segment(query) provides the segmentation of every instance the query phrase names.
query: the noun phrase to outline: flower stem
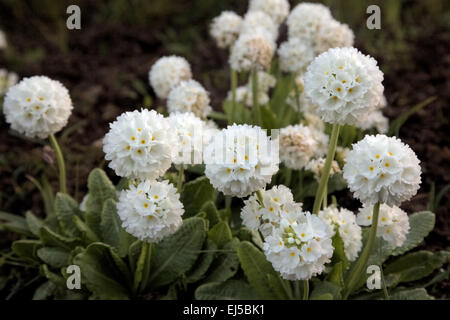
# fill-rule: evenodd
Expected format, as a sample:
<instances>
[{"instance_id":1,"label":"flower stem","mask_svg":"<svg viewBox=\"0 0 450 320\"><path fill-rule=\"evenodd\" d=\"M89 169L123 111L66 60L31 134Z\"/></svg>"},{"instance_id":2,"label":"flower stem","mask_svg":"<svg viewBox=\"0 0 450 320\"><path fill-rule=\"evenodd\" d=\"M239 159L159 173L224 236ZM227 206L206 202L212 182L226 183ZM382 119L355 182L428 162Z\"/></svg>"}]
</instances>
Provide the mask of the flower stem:
<instances>
[{"instance_id":1,"label":"flower stem","mask_svg":"<svg viewBox=\"0 0 450 320\"><path fill-rule=\"evenodd\" d=\"M347 283L344 295L344 299L347 299L349 295L357 284L361 276L364 272L375 242L378 224L378 220L380 207L380 203L374 204L372 219L372 225L370 229L367 242L358 260L351 271L347 279Z\"/></svg>"},{"instance_id":2,"label":"flower stem","mask_svg":"<svg viewBox=\"0 0 450 320\"><path fill-rule=\"evenodd\" d=\"M229 120L229 124L233 124L234 123L236 108L236 98L237 78L237 72L233 69L231 69L231 76L230 74L232 97L232 107L230 116Z\"/></svg>"},{"instance_id":3,"label":"flower stem","mask_svg":"<svg viewBox=\"0 0 450 320\"><path fill-rule=\"evenodd\" d=\"M333 159L334 159L340 128L339 124L333 124L327 155L325 165L321 174L321 178L319 184L316 194L313 207L313 214L318 214L327 185Z\"/></svg>"},{"instance_id":4,"label":"flower stem","mask_svg":"<svg viewBox=\"0 0 450 320\"><path fill-rule=\"evenodd\" d=\"M300 103L300 92L298 87L295 81L295 77L294 76L294 81L295 97L298 110L299 114L301 112Z\"/></svg>"},{"instance_id":5,"label":"flower stem","mask_svg":"<svg viewBox=\"0 0 450 320\"><path fill-rule=\"evenodd\" d=\"M182 184L184 176L184 165L182 164L181 163L178 174L177 187L178 193L180 193L182 188Z\"/></svg>"},{"instance_id":6,"label":"flower stem","mask_svg":"<svg viewBox=\"0 0 450 320\"><path fill-rule=\"evenodd\" d=\"M303 300L308 300L309 298L309 280L304 280L303 283Z\"/></svg>"},{"instance_id":7,"label":"flower stem","mask_svg":"<svg viewBox=\"0 0 450 320\"><path fill-rule=\"evenodd\" d=\"M257 112L258 119L258 123L261 127L262 125L262 118L261 111L259 106L258 95L258 75L257 70L253 70L251 74L252 82L252 94L253 104L253 108L256 108Z\"/></svg>"},{"instance_id":8,"label":"flower stem","mask_svg":"<svg viewBox=\"0 0 450 320\"><path fill-rule=\"evenodd\" d=\"M263 205L264 207L263 202L263 196L261 190L258 190L256 193L258 199L262 207Z\"/></svg>"},{"instance_id":9,"label":"flower stem","mask_svg":"<svg viewBox=\"0 0 450 320\"><path fill-rule=\"evenodd\" d=\"M327 189L328 191L327 185L325 185L325 189L323 199L323 208L324 210L327 206L327 199L328 193Z\"/></svg>"},{"instance_id":10,"label":"flower stem","mask_svg":"<svg viewBox=\"0 0 450 320\"><path fill-rule=\"evenodd\" d=\"M60 191L63 193L67 193L66 180L66 174L64 158L59 145L56 138L52 133L49 138L53 149L54 149L58 166L59 172L59 177Z\"/></svg>"}]
</instances>

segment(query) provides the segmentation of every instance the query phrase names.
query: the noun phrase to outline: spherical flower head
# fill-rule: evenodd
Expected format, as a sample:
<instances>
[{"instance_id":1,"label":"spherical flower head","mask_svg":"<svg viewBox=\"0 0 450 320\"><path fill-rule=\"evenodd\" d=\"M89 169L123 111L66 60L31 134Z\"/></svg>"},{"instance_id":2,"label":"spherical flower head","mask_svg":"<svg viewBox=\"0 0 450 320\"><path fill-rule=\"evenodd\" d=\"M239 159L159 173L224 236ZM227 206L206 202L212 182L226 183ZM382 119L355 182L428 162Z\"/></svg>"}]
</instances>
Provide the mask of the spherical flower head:
<instances>
[{"instance_id":1,"label":"spherical flower head","mask_svg":"<svg viewBox=\"0 0 450 320\"><path fill-rule=\"evenodd\" d=\"M218 47L223 48L227 48L232 46L236 40L239 35L241 29L242 19L239 15L231 11L223 11L218 17L214 18L211 24L210 29L210 33L217 43Z\"/></svg>"},{"instance_id":2,"label":"spherical flower head","mask_svg":"<svg viewBox=\"0 0 450 320\"><path fill-rule=\"evenodd\" d=\"M324 150L323 145L325 142L325 149L328 141L328 136L315 130L301 124L293 125L280 129L279 144L280 142L280 160L289 168L296 170L303 169L314 156L323 156ZM325 139L327 141L322 141L321 139Z\"/></svg>"},{"instance_id":3,"label":"spherical flower head","mask_svg":"<svg viewBox=\"0 0 450 320\"><path fill-rule=\"evenodd\" d=\"M269 190L261 190L262 202L260 202L259 198L255 195L250 196L248 200L244 200L244 206L241 211L241 217L245 226L249 229L254 231L259 230L265 238L270 235L274 226L279 226L282 217L290 220L295 219L298 214L302 212L302 204L294 202L292 193L290 189L283 185L273 187Z\"/></svg>"},{"instance_id":4,"label":"spherical flower head","mask_svg":"<svg viewBox=\"0 0 450 320\"><path fill-rule=\"evenodd\" d=\"M250 0L249 5L249 12L256 11L262 11L271 17L276 24L281 24L285 19L289 13L290 6L288 0Z\"/></svg>"},{"instance_id":5,"label":"spherical flower head","mask_svg":"<svg viewBox=\"0 0 450 320\"><path fill-rule=\"evenodd\" d=\"M352 47L354 42L354 34L352 30L345 24L343 24L335 20L327 20L320 29L314 43L316 54L319 54L324 52L331 48L340 47Z\"/></svg>"},{"instance_id":6,"label":"spherical flower head","mask_svg":"<svg viewBox=\"0 0 450 320\"><path fill-rule=\"evenodd\" d=\"M323 120L330 123L346 124L353 125L357 123L359 119L365 116L377 106L382 98L384 88L382 84L383 74L379 69L375 60L369 56L364 55L355 48L333 48L319 55L309 66L305 75L305 92L310 100L318 106L317 113L320 114Z\"/></svg>"},{"instance_id":7,"label":"spherical flower head","mask_svg":"<svg viewBox=\"0 0 450 320\"><path fill-rule=\"evenodd\" d=\"M37 137L43 139L61 130L66 124L73 108L71 99L68 91L61 82L42 76L34 76L29 78L25 78L17 84L9 88L6 94L4 102L3 111L6 117L6 121L10 124L12 129L15 130L28 137L33 138Z\"/></svg>"},{"instance_id":8,"label":"spherical flower head","mask_svg":"<svg viewBox=\"0 0 450 320\"><path fill-rule=\"evenodd\" d=\"M177 153L177 139L167 120L160 114L153 110L142 109L141 111L126 112L119 116L114 122L110 124L110 129L103 139L103 150L105 153L105 159L110 161L109 166L119 176L134 179L155 179L163 175L170 166Z\"/></svg>"},{"instance_id":9,"label":"spherical flower head","mask_svg":"<svg viewBox=\"0 0 450 320\"><path fill-rule=\"evenodd\" d=\"M320 181L323 170L325 165L326 159L324 158L317 158L319 159L314 159L309 162L305 167L306 171L307 170L313 171L314 177L317 181ZM341 170L337 161L333 160L331 165L330 172L330 177L334 175L335 174L341 173Z\"/></svg>"},{"instance_id":10,"label":"spherical flower head","mask_svg":"<svg viewBox=\"0 0 450 320\"><path fill-rule=\"evenodd\" d=\"M205 90L201 84L194 80L189 80L187 81L182 81L174 88L170 92L167 99L167 105L169 113L178 112L191 112L198 117L205 118L212 110L210 103L209 93Z\"/></svg>"},{"instance_id":11,"label":"spherical flower head","mask_svg":"<svg viewBox=\"0 0 450 320\"><path fill-rule=\"evenodd\" d=\"M232 124L216 135L204 150L205 174L209 179L214 188L228 195L239 197L244 197L256 191L265 187L271 180L272 175L278 171L278 153L274 142L267 136L266 131L256 126Z\"/></svg>"},{"instance_id":12,"label":"spherical flower head","mask_svg":"<svg viewBox=\"0 0 450 320\"><path fill-rule=\"evenodd\" d=\"M421 182L421 169L419 165L420 161L410 147L396 138L378 134L379 135L366 135L364 139L353 145L353 148L345 159L345 164L343 170L343 175L348 184L349 188L360 201L365 204L385 203L390 206L395 205L400 205L401 202L406 201L416 194Z\"/></svg>"},{"instance_id":13,"label":"spherical flower head","mask_svg":"<svg viewBox=\"0 0 450 320\"><path fill-rule=\"evenodd\" d=\"M367 114L366 116L360 119L360 121L355 124L355 126L364 130L368 130L372 128L375 128L379 133L383 133L383 134L387 133L387 132L389 128L389 119L382 114L381 110L377 110L375 109Z\"/></svg>"},{"instance_id":14,"label":"spherical flower head","mask_svg":"<svg viewBox=\"0 0 450 320\"><path fill-rule=\"evenodd\" d=\"M377 237L381 237L386 241L392 245L390 246L397 247L402 246L410 229L409 219L406 212L395 206L391 207L385 204L381 204L379 215L377 233ZM370 226L372 223L373 205L367 205L360 209L356 219L358 224L362 226Z\"/></svg>"},{"instance_id":15,"label":"spherical flower head","mask_svg":"<svg viewBox=\"0 0 450 320\"><path fill-rule=\"evenodd\" d=\"M157 96L162 99L166 99L170 91L182 81L188 80L192 78L192 72L189 64L185 58L177 56L169 56L167 57L163 57L159 59L154 63L149 72L149 81Z\"/></svg>"},{"instance_id":16,"label":"spherical flower head","mask_svg":"<svg viewBox=\"0 0 450 320\"><path fill-rule=\"evenodd\" d=\"M334 232L338 232L343 242L345 255L349 261L353 261L357 258L362 246L362 236L361 227L356 222L356 216L350 211L344 208L338 208L331 206L319 212L318 216L326 223L327 223Z\"/></svg>"},{"instance_id":17,"label":"spherical flower head","mask_svg":"<svg viewBox=\"0 0 450 320\"><path fill-rule=\"evenodd\" d=\"M168 119L171 129L176 135L178 139L178 153L174 160L174 164L183 164L187 165L198 164L202 163L203 137L203 133L205 124L201 119L197 117L191 112L183 113L176 112L169 115Z\"/></svg>"},{"instance_id":18,"label":"spherical flower head","mask_svg":"<svg viewBox=\"0 0 450 320\"><path fill-rule=\"evenodd\" d=\"M333 230L320 218L316 215L312 215L308 212L302 212L293 220L281 219L279 226L274 228L271 235L265 238L263 247L265 255L276 271L280 272L282 277L287 280L306 280L321 273L332 256L333 252L332 240Z\"/></svg>"},{"instance_id":19,"label":"spherical flower head","mask_svg":"<svg viewBox=\"0 0 450 320\"><path fill-rule=\"evenodd\" d=\"M121 192L117 206L118 214L122 222L122 227L129 233L141 240L152 243L158 242L167 236L174 233L182 224L182 216L184 212L183 204L179 200L180 196L177 192L175 187L166 180L161 182L146 180L136 186L131 185L129 189Z\"/></svg>"},{"instance_id":20,"label":"spherical flower head","mask_svg":"<svg viewBox=\"0 0 450 320\"><path fill-rule=\"evenodd\" d=\"M307 43L298 38L289 38L289 40L281 44L278 50L278 53L280 61L280 69L285 72L299 73L303 73L314 58L314 51L312 47Z\"/></svg>"},{"instance_id":21,"label":"spherical flower head","mask_svg":"<svg viewBox=\"0 0 450 320\"><path fill-rule=\"evenodd\" d=\"M264 70L270 67L271 60L274 53L275 47L274 41L260 31L253 33L245 33L241 34L233 46L229 60L232 69L239 71Z\"/></svg>"},{"instance_id":22,"label":"spherical flower head","mask_svg":"<svg viewBox=\"0 0 450 320\"><path fill-rule=\"evenodd\" d=\"M243 22L241 28L241 33L251 34L256 32L260 32L268 36L271 40L275 42L278 37L278 26L272 19L269 15L262 11L249 11L244 17Z\"/></svg>"},{"instance_id":23,"label":"spherical flower head","mask_svg":"<svg viewBox=\"0 0 450 320\"><path fill-rule=\"evenodd\" d=\"M316 37L321 27L328 21L333 19L329 8L321 4L311 3L304 2L297 5L290 13L287 19L288 33L289 38L302 38L312 42Z\"/></svg>"},{"instance_id":24,"label":"spherical flower head","mask_svg":"<svg viewBox=\"0 0 450 320\"><path fill-rule=\"evenodd\" d=\"M8 70L4 69L0 69L0 96L2 96L6 94L7 90L18 82L18 76L16 73L12 72L8 72Z\"/></svg>"}]
</instances>

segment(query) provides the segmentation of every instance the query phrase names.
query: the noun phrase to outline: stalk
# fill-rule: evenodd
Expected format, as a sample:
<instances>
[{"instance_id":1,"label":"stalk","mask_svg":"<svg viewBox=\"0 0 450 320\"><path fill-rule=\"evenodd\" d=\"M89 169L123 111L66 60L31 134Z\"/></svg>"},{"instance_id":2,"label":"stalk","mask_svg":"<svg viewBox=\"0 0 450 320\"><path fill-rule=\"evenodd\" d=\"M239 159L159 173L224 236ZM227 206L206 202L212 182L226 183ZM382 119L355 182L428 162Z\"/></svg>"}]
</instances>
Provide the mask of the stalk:
<instances>
[{"instance_id":1,"label":"stalk","mask_svg":"<svg viewBox=\"0 0 450 320\"><path fill-rule=\"evenodd\" d=\"M66 180L66 172L64 158L57 140L53 134L51 134L49 138L51 144L53 149L54 149L58 166L59 172L59 177L60 191L63 193L67 193Z\"/></svg>"},{"instance_id":2,"label":"stalk","mask_svg":"<svg viewBox=\"0 0 450 320\"><path fill-rule=\"evenodd\" d=\"M261 127L262 125L262 118L261 111L259 106L258 95L258 75L256 70L253 70L251 74L252 80L252 94L253 104L253 108L256 108L258 117L258 123Z\"/></svg>"},{"instance_id":3,"label":"stalk","mask_svg":"<svg viewBox=\"0 0 450 320\"><path fill-rule=\"evenodd\" d=\"M178 174L177 187L178 193L181 193L182 184L184 175L184 165L182 164L181 163L180 168Z\"/></svg>"},{"instance_id":4,"label":"stalk","mask_svg":"<svg viewBox=\"0 0 450 320\"><path fill-rule=\"evenodd\" d=\"M308 300L309 298L309 280L304 280L303 283L303 300Z\"/></svg>"},{"instance_id":5,"label":"stalk","mask_svg":"<svg viewBox=\"0 0 450 320\"><path fill-rule=\"evenodd\" d=\"M366 244L359 258L354 267L351 271L347 279L347 283L344 296L344 299L347 299L349 295L354 288L357 284L362 274L364 273L371 253L375 242L378 224L378 220L380 207L380 203L374 204L372 219L372 225L370 229L368 239Z\"/></svg>"},{"instance_id":6,"label":"stalk","mask_svg":"<svg viewBox=\"0 0 450 320\"><path fill-rule=\"evenodd\" d=\"M313 214L318 214L326 188L331 168L332 162L334 158L338 139L340 126L337 123L333 124L331 136L326 159L325 165L321 174L321 178L319 184L316 194L314 202L313 210Z\"/></svg>"}]
</instances>

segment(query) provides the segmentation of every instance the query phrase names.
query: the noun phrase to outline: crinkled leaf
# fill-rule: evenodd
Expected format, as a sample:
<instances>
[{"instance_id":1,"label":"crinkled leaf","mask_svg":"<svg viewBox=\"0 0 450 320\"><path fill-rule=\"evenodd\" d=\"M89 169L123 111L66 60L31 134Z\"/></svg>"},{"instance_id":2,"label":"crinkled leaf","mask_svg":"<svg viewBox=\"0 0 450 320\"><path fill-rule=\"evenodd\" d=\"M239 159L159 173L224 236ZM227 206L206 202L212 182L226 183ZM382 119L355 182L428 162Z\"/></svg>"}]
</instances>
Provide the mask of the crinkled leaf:
<instances>
[{"instance_id":1,"label":"crinkled leaf","mask_svg":"<svg viewBox=\"0 0 450 320\"><path fill-rule=\"evenodd\" d=\"M186 279L187 283L193 283L198 281L203 278L210 267L213 261L216 254L215 250L217 250L217 245L211 240L207 239L203 248L206 252L201 253L201 254L192 268L186 275Z\"/></svg>"},{"instance_id":2,"label":"crinkled leaf","mask_svg":"<svg viewBox=\"0 0 450 320\"><path fill-rule=\"evenodd\" d=\"M78 203L72 198L68 195L63 193L58 193L54 202L54 210L59 223L65 234L69 236L80 236L80 232L76 226L73 220L73 216L78 216L82 213L79 209Z\"/></svg>"},{"instance_id":3,"label":"crinkled leaf","mask_svg":"<svg viewBox=\"0 0 450 320\"><path fill-rule=\"evenodd\" d=\"M60 268L68 265L69 257L70 253L66 250L61 248L55 247L44 247L37 250L37 256L45 263L52 267L56 268Z\"/></svg>"},{"instance_id":4,"label":"crinkled leaf","mask_svg":"<svg viewBox=\"0 0 450 320\"><path fill-rule=\"evenodd\" d=\"M259 300L260 298L250 286L246 282L238 280L229 280L225 282L217 282L207 283L200 286L196 289L195 294L195 298L198 300Z\"/></svg>"},{"instance_id":5,"label":"crinkled leaf","mask_svg":"<svg viewBox=\"0 0 450 320\"><path fill-rule=\"evenodd\" d=\"M236 252L239 241L236 237L234 239L226 244L222 249L226 252L219 253L217 257L213 262L211 266L207 276L204 282L221 282L229 279L235 275L239 268L239 259Z\"/></svg>"},{"instance_id":6,"label":"crinkled leaf","mask_svg":"<svg viewBox=\"0 0 450 320\"><path fill-rule=\"evenodd\" d=\"M206 203L214 200L215 196L214 189L209 180L206 176L201 176L203 177L198 178L183 185L181 194L180 199L184 206L185 211L184 218L192 217L197 214Z\"/></svg>"},{"instance_id":7,"label":"crinkled leaf","mask_svg":"<svg viewBox=\"0 0 450 320\"><path fill-rule=\"evenodd\" d=\"M39 236L39 231L40 229L43 225L43 221L35 216L31 211L27 211L25 217L26 217L26 221L29 229L35 236Z\"/></svg>"},{"instance_id":8,"label":"crinkled leaf","mask_svg":"<svg viewBox=\"0 0 450 320\"><path fill-rule=\"evenodd\" d=\"M208 238L215 242L219 249L221 248L232 239L232 234L229 226L228 223L224 222L219 222L209 230L208 234Z\"/></svg>"}]
</instances>

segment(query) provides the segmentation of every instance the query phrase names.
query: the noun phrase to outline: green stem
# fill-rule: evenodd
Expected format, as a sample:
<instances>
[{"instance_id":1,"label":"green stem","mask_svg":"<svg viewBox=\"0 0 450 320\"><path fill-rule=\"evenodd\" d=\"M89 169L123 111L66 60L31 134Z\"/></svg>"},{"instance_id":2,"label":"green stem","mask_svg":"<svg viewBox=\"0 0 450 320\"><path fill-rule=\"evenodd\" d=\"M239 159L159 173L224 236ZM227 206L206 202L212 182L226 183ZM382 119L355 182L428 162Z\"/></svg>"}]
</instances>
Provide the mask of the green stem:
<instances>
[{"instance_id":1,"label":"green stem","mask_svg":"<svg viewBox=\"0 0 450 320\"><path fill-rule=\"evenodd\" d=\"M383 289L384 295L386 300L390 300L390 298L386 285L383 271L382 266L381 264L379 265L381 273L381 278Z\"/></svg>"},{"instance_id":2,"label":"green stem","mask_svg":"<svg viewBox=\"0 0 450 320\"><path fill-rule=\"evenodd\" d=\"M295 76L294 78L294 82L295 94L296 102L299 114L301 112L300 105L300 93L297 85L295 81Z\"/></svg>"},{"instance_id":3,"label":"green stem","mask_svg":"<svg viewBox=\"0 0 450 320\"><path fill-rule=\"evenodd\" d=\"M304 280L303 283L304 287L303 288L303 300L308 300L309 298L309 280Z\"/></svg>"},{"instance_id":4,"label":"green stem","mask_svg":"<svg viewBox=\"0 0 450 320\"><path fill-rule=\"evenodd\" d=\"M324 197L324 193L326 189L333 159L334 159L340 128L339 124L333 124L327 155L325 165L321 174L321 178L319 184L316 194L314 202L313 210L313 214L318 214L322 201Z\"/></svg>"},{"instance_id":5,"label":"green stem","mask_svg":"<svg viewBox=\"0 0 450 320\"><path fill-rule=\"evenodd\" d=\"M51 134L49 138L52 146L55 152L57 162L59 171L59 177L60 191L63 193L67 193L66 182L66 174L64 158L58 143L57 140L53 134Z\"/></svg>"},{"instance_id":6,"label":"green stem","mask_svg":"<svg viewBox=\"0 0 450 320\"><path fill-rule=\"evenodd\" d=\"M258 123L261 127L262 125L262 118L261 111L259 107L258 94L258 72L255 70L253 70L251 74L252 82L252 92L253 108L256 108L258 117Z\"/></svg>"},{"instance_id":7,"label":"green stem","mask_svg":"<svg viewBox=\"0 0 450 320\"><path fill-rule=\"evenodd\" d=\"M142 280L140 286L140 292L143 292L146 288L148 284L149 274L150 276L151 258L152 252L154 244L153 243L149 243L143 242L146 244L144 249L144 243L142 249L143 250L147 250L144 268L142 275Z\"/></svg>"},{"instance_id":8,"label":"green stem","mask_svg":"<svg viewBox=\"0 0 450 320\"><path fill-rule=\"evenodd\" d=\"M234 123L236 108L236 98L237 78L237 72L233 69L231 69L231 76L230 74L231 81L232 101L232 107L229 122L229 124L233 124Z\"/></svg>"},{"instance_id":9,"label":"green stem","mask_svg":"<svg viewBox=\"0 0 450 320\"><path fill-rule=\"evenodd\" d=\"M300 281L295 281L293 282L294 286L294 293L295 299L299 299L301 298L300 291Z\"/></svg>"},{"instance_id":10,"label":"green stem","mask_svg":"<svg viewBox=\"0 0 450 320\"><path fill-rule=\"evenodd\" d=\"M361 276L364 272L375 242L378 224L378 220L380 207L380 203L374 204L372 219L372 225L370 229L368 239L366 244L360 256L352 270L351 270L347 280L346 291L345 289L344 299L347 299L349 295L354 289L358 282Z\"/></svg>"},{"instance_id":11,"label":"green stem","mask_svg":"<svg viewBox=\"0 0 450 320\"><path fill-rule=\"evenodd\" d=\"M263 196L261 190L258 190L256 193L258 199L262 207L263 205L264 207L263 202Z\"/></svg>"},{"instance_id":12,"label":"green stem","mask_svg":"<svg viewBox=\"0 0 450 320\"><path fill-rule=\"evenodd\" d=\"M327 206L327 194L328 196L327 188L328 190L327 185L325 185L325 188L323 200L323 208L324 210Z\"/></svg>"},{"instance_id":13,"label":"green stem","mask_svg":"<svg viewBox=\"0 0 450 320\"><path fill-rule=\"evenodd\" d=\"M181 163L178 175L177 186L178 193L182 192L181 191L183 181L184 173L184 165L182 164Z\"/></svg>"}]
</instances>

